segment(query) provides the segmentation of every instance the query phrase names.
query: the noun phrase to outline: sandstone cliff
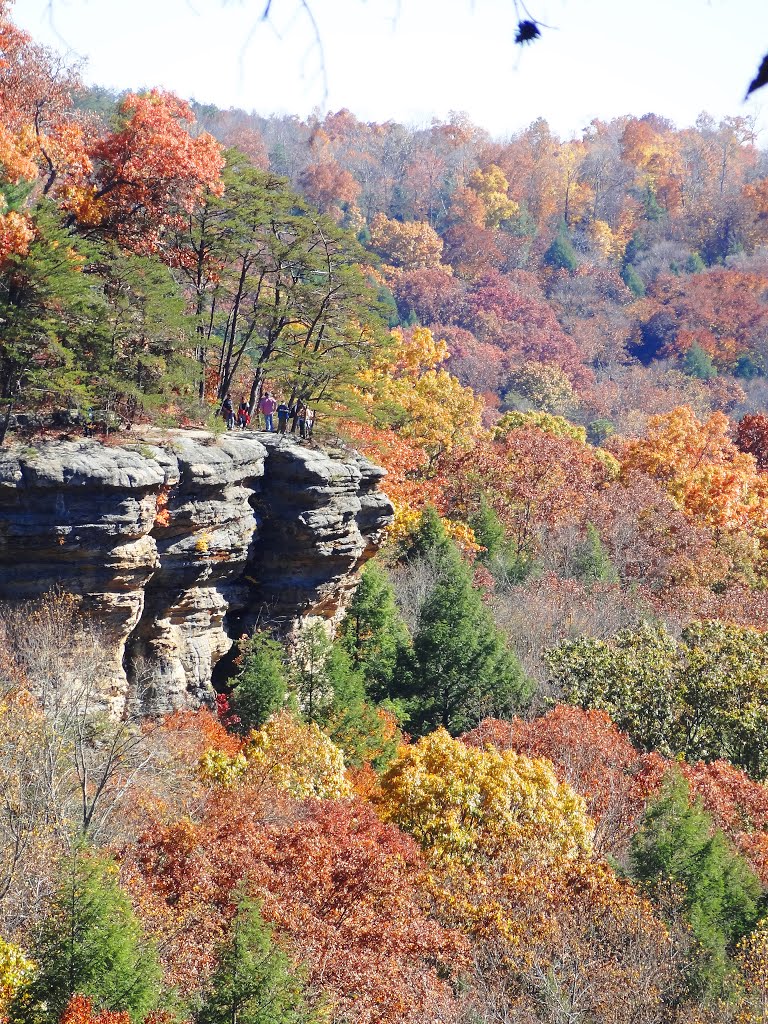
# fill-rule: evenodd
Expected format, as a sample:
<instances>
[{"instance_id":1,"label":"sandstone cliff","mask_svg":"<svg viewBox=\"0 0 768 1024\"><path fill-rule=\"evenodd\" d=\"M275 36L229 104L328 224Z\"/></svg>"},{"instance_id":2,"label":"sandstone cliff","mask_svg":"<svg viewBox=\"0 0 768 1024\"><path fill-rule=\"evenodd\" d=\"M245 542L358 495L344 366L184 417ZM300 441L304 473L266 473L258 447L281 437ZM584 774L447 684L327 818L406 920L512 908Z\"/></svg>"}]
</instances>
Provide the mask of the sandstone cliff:
<instances>
[{"instance_id":1,"label":"sandstone cliff","mask_svg":"<svg viewBox=\"0 0 768 1024\"><path fill-rule=\"evenodd\" d=\"M356 454L331 455L299 445L293 438L250 432L214 436L201 431L145 432L137 441L117 448L92 439L16 445L0 453L0 601L33 599L58 586L80 596L99 622L110 657L110 677L104 681L104 694L117 712L137 686L146 711L196 705L212 696L212 672L240 634L258 622L278 622L286 632L307 616L337 617L354 585L356 570L373 552L392 515L392 504L378 488L384 472Z\"/></svg>"}]
</instances>

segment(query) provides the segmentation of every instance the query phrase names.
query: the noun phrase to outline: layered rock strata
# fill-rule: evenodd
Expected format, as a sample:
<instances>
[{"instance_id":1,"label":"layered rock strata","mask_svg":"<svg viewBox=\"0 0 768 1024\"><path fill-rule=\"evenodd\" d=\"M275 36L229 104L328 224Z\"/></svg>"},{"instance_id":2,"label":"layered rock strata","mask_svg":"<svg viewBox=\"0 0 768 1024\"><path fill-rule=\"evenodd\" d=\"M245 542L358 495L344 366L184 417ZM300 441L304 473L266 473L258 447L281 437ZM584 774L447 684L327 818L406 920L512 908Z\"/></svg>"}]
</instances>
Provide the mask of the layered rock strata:
<instances>
[{"instance_id":1,"label":"layered rock strata","mask_svg":"<svg viewBox=\"0 0 768 1024\"><path fill-rule=\"evenodd\" d=\"M287 633L308 617L338 618L356 582L356 570L374 551L392 516L392 505L378 487L384 472L354 453L331 454L303 446L292 438L252 432L215 436L202 431L145 432L133 443L113 447L92 439L16 445L0 453L0 601L16 602L34 599L57 587L80 596L98 623L110 660L103 694L117 712L133 692L149 711L197 705L212 698L212 673L237 637L257 623L278 623Z\"/></svg>"}]
</instances>

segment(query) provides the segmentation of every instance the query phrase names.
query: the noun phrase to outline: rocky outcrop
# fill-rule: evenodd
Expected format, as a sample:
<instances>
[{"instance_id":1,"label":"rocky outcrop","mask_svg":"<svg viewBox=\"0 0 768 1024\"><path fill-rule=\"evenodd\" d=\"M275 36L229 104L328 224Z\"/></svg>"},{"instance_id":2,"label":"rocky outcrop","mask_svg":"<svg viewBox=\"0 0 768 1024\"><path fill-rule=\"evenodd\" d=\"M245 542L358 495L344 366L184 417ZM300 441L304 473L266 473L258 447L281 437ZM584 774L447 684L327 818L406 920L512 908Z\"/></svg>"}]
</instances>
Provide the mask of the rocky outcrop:
<instances>
[{"instance_id":1,"label":"rocky outcrop","mask_svg":"<svg viewBox=\"0 0 768 1024\"><path fill-rule=\"evenodd\" d=\"M214 436L201 431L149 431L129 445L109 446L96 440L48 441L11 447L0 454L0 600L17 602L36 598L56 586L79 595L100 626L111 662L103 693L117 711L137 687L147 711L192 706L211 698L213 672L238 635L261 622L278 623L286 633L307 617L338 618L355 583L357 568L374 552L393 510L379 486L384 471L354 453L331 454L298 444L293 438L250 432Z\"/></svg>"}]
</instances>

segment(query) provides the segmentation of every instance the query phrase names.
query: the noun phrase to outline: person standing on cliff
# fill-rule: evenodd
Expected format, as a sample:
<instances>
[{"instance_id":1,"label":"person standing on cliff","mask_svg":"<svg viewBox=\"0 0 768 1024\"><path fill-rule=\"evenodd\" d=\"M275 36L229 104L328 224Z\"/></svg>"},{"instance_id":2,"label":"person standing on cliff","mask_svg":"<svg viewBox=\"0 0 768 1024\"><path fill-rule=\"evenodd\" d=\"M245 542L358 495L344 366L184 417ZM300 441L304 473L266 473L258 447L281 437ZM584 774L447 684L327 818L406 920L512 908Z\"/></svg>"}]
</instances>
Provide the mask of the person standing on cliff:
<instances>
[{"instance_id":1,"label":"person standing on cliff","mask_svg":"<svg viewBox=\"0 0 768 1024\"><path fill-rule=\"evenodd\" d=\"M273 415L277 407L277 403L270 391L266 393L259 404L259 411L264 417L265 425L264 429L268 432L274 432L273 419Z\"/></svg>"},{"instance_id":2,"label":"person standing on cliff","mask_svg":"<svg viewBox=\"0 0 768 1024\"><path fill-rule=\"evenodd\" d=\"M246 429L250 424L251 417L249 411L249 406L245 396L243 396L238 409L238 425L242 429Z\"/></svg>"},{"instance_id":3,"label":"person standing on cliff","mask_svg":"<svg viewBox=\"0 0 768 1024\"><path fill-rule=\"evenodd\" d=\"M227 429L232 430L235 425L235 414L231 396L228 392L221 406L221 415L225 422Z\"/></svg>"},{"instance_id":4,"label":"person standing on cliff","mask_svg":"<svg viewBox=\"0 0 768 1024\"><path fill-rule=\"evenodd\" d=\"M307 412L306 405L301 401L296 405L294 428L298 427L301 439L306 437L306 416Z\"/></svg>"},{"instance_id":5,"label":"person standing on cliff","mask_svg":"<svg viewBox=\"0 0 768 1024\"><path fill-rule=\"evenodd\" d=\"M286 433L288 422L291 412L289 405L284 400L277 406L278 428L278 432L282 434Z\"/></svg>"}]
</instances>

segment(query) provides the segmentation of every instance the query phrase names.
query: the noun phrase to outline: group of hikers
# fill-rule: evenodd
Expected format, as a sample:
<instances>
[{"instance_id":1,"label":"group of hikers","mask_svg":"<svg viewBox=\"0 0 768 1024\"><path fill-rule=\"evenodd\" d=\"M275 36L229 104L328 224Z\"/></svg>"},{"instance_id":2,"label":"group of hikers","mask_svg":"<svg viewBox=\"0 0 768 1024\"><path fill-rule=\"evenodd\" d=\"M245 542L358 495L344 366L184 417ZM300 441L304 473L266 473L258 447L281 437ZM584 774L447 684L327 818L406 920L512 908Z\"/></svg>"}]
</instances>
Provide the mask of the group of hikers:
<instances>
[{"instance_id":1,"label":"group of hikers","mask_svg":"<svg viewBox=\"0 0 768 1024\"><path fill-rule=\"evenodd\" d=\"M291 433L298 431L301 438L311 438L314 414L302 400L291 406L283 400L278 402L272 392L266 391L257 405L257 413L263 417L265 431L287 434L289 421L291 421ZM243 429L251 428L251 418L249 402L244 395L236 412L229 392L223 401L220 413L230 431L236 427ZM254 429L260 429L258 421L254 425ZM275 428L275 416L278 423Z\"/></svg>"}]
</instances>

